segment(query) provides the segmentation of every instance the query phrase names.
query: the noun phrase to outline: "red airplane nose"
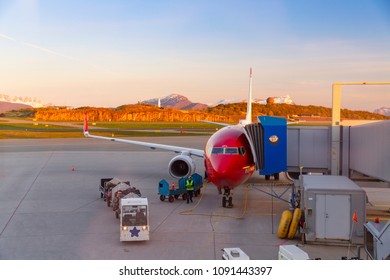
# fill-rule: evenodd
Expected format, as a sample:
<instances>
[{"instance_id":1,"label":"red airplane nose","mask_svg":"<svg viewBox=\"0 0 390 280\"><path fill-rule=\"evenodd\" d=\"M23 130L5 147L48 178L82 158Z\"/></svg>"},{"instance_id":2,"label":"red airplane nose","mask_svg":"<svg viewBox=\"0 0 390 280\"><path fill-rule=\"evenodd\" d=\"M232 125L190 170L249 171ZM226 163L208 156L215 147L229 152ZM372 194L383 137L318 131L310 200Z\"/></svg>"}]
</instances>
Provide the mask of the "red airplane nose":
<instances>
[{"instance_id":1,"label":"red airplane nose","mask_svg":"<svg viewBox=\"0 0 390 280\"><path fill-rule=\"evenodd\" d=\"M247 165L243 166L241 162L236 159L232 156L224 156L218 155L214 157L209 161L212 172L209 171L210 175L210 181L216 185L222 187L228 187L233 188L241 184L249 178L253 171Z\"/></svg>"}]
</instances>

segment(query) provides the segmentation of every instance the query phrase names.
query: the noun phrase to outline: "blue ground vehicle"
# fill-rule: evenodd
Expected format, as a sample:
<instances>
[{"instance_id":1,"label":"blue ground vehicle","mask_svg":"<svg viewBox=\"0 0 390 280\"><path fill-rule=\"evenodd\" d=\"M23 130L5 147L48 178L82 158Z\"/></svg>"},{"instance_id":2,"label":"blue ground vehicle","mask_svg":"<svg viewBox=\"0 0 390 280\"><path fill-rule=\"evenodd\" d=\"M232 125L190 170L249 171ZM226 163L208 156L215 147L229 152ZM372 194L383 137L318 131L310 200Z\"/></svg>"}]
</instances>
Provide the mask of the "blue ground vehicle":
<instances>
[{"instance_id":1,"label":"blue ground vehicle","mask_svg":"<svg viewBox=\"0 0 390 280\"><path fill-rule=\"evenodd\" d=\"M179 198L181 195L183 200L187 200L187 193L186 189L185 184L187 177L185 177L180 179L178 184L174 184L174 188L164 179L159 182L158 191L159 196L160 194L160 200L164 202L167 198L169 202L173 202L174 200ZM196 173L192 174L192 178L194 182L194 195L195 197L200 194L200 191L203 186L203 180L202 176Z\"/></svg>"}]
</instances>

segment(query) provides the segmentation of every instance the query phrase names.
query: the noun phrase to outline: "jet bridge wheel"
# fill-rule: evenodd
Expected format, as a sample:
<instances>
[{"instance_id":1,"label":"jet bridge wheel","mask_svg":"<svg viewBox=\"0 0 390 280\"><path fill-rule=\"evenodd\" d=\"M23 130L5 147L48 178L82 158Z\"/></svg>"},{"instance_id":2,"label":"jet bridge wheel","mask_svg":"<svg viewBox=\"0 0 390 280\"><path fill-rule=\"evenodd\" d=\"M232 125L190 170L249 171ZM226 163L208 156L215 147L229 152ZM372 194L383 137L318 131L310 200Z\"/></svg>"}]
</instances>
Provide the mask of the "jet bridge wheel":
<instances>
[{"instance_id":1,"label":"jet bridge wheel","mask_svg":"<svg viewBox=\"0 0 390 280\"><path fill-rule=\"evenodd\" d=\"M266 181L270 180L271 176L273 176L275 181L278 181L280 177L279 178L279 173L275 173L273 174L265 175L265 180L268 180Z\"/></svg>"}]
</instances>

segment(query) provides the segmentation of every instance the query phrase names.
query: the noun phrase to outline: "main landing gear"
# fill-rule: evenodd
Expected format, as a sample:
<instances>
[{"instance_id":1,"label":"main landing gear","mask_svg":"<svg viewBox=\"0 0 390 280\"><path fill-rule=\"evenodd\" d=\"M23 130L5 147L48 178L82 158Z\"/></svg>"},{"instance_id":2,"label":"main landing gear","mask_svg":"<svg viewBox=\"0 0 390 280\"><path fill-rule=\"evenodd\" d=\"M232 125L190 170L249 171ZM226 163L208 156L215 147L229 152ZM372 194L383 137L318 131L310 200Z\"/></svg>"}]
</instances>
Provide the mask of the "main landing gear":
<instances>
[{"instance_id":1,"label":"main landing gear","mask_svg":"<svg viewBox=\"0 0 390 280\"><path fill-rule=\"evenodd\" d=\"M224 187L224 191L222 199L222 206L225 208L231 208L233 207L232 198L231 191L230 193L230 188L226 187Z\"/></svg>"}]
</instances>

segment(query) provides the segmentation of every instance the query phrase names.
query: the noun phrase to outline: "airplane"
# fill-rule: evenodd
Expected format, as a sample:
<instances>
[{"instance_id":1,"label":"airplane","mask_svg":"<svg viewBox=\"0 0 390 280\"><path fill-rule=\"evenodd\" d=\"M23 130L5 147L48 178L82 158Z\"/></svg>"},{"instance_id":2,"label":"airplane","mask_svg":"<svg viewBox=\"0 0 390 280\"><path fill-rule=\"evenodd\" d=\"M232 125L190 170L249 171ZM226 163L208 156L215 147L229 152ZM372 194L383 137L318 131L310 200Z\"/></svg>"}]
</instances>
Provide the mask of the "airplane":
<instances>
[{"instance_id":1,"label":"airplane","mask_svg":"<svg viewBox=\"0 0 390 280\"><path fill-rule=\"evenodd\" d=\"M84 116L84 136L86 137L138 145L144 146L153 149L161 149L171 151L179 154L172 158L168 165L168 169L171 176L177 178L187 177L191 175L195 172L195 163L192 157L199 157L204 159L205 173L209 182L217 186L220 194L224 191L222 199L222 206L229 208L233 207L232 198L232 190L236 187L244 183L250 178L254 171L260 169L262 165L262 156L261 147L259 147L261 131L260 124L252 122L252 67L250 69L248 99L247 106L246 118L235 125L217 123L224 126L210 137L203 150L138 141L100 136L93 135L89 133L87 115Z\"/></svg>"}]
</instances>

